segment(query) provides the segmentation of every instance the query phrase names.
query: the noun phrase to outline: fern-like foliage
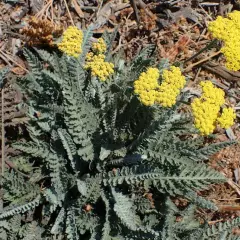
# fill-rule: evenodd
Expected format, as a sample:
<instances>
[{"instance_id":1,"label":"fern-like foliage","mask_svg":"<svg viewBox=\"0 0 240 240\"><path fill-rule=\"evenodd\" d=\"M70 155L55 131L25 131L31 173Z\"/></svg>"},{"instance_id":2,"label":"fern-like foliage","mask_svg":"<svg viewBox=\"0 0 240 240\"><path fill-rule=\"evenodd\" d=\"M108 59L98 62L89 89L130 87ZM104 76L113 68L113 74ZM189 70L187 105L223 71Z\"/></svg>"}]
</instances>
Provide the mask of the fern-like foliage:
<instances>
[{"instance_id":1,"label":"fern-like foliage","mask_svg":"<svg viewBox=\"0 0 240 240\"><path fill-rule=\"evenodd\" d=\"M0 98L0 120L1 118L0 125L0 142L2 147L0 153L0 160L2 163L3 159L9 162L9 158L17 155L17 151L14 150L10 145L11 141L21 139L23 130L25 129L23 125L27 122L28 118L26 116L26 109L22 103L22 95L19 89L16 84L16 78L13 74L9 73L9 69L4 68L0 70L0 91L1 89ZM2 144L3 140L4 144Z\"/></svg>"},{"instance_id":2,"label":"fern-like foliage","mask_svg":"<svg viewBox=\"0 0 240 240\"><path fill-rule=\"evenodd\" d=\"M149 66L155 64L154 46L148 46L130 63L108 53L108 60L115 63L115 73L104 83L93 77L84 68L85 56L91 46L92 28L85 31L83 43L83 52L79 59L72 58L56 51L52 53L37 49L26 49L24 52L30 68L30 73L19 81L19 85L26 97L25 103L28 107L28 119L27 128L29 140L15 142L12 146L23 154L11 160L18 166L25 164L18 172L7 172L4 178L4 210L0 215L2 235L12 232L8 223L15 215L30 212L34 213L34 217L31 221L21 222L20 230L15 235L20 239L55 239L100 239L104 240L123 239L187 239L195 234L210 236L215 234L213 229L205 231L208 226L198 224L194 217L196 207L218 209L213 203L198 196L197 191L207 188L211 184L225 181L225 177L202 162L221 149L235 143L229 142L205 146L203 138L193 138L192 117L180 112L180 103L170 109L164 109L159 106L144 107L133 93L133 81ZM189 202L188 208L180 211L169 198L178 196L186 198ZM157 65L161 71L169 65L165 60ZM111 46L112 36L106 35L108 46ZM182 221L176 221L176 214L182 215ZM157 199L161 199L161 204L157 204ZM217 228L219 232L227 229Z\"/></svg>"}]
</instances>

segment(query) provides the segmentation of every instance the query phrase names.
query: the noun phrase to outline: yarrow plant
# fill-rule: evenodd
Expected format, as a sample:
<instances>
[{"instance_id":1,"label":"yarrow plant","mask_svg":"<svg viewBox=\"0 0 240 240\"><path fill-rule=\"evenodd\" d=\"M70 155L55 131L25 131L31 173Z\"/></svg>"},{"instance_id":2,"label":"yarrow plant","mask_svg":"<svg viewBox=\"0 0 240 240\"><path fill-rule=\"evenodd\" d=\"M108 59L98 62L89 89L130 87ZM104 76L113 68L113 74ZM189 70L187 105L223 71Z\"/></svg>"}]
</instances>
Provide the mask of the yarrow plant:
<instances>
[{"instance_id":1,"label":"yarrow plant","mask_svg":"<svg viewBox=\"0 0 240 240\"><path fill-rule=\"evenodd\" d=\"M83 32L76 27L74 26L69 26L65 31L63 34L63 38L61 42L57 44L59 49L63 52L70 56L72 56L76 58L82 53L82 48Z\"/></svg>"},{"instance_id":2,"label":"yarrow plant","mask_svg":"<svg viewBox=\"0 0 240 240\"><path fill-rule=\"evenodd\" d=\"M227 15L227 18L223 18L222 16L218 16L216 20L209 23L208 29L212 34L213 37L223 41L224 45L221 49L221 51L224 55L226 58L226 67L231 70L238 71L240 68L240 11L233 11Z\"/></svg>"},{"instance_id":3,"label":"yarrow plant","mask_svg":"<svg viewBox=\"0 0 240 240\"><path fill-rule=\"evenodd\" d=\"M191 105L195 121L195 125L202 135L207 135L212 134L218 122L222 128L228 128L233 125L236 115L232 108L224 108L221 116L219 118L221 106L225 103L224 95L225 95L223 90L218 88L213 85L211 81L200 82L200 86L202 87L202 94L200 98L195 98Z\"/></svg>"},{"instance_id":4,"label":"yarrow plant","mask_svg":"<svg viewBox=\"0 0 240 240\"><path fill-rule=\"evenodd\" d=\"M12 146L23 154L11 159L15 167L12 171L6 168L2 179L3 205L0 215L0 240L19 239L45 239L74 240L78 239L129 240L189 239L194 240L216 239L231 232L231 228L240 224L240 218L212 230L207 221L203 224L194 216L198 207L217 211L217 205L197 194L211 184L227 181L223 175L210 167L204 161L221 149L236 143L232 141L206 145L202 137L196 138L191 115L181 111L183 102L175 103L186 81L179 68L173 66L167 69L166 64L157 64L158 68L151 67L157 63L152 46L147 46L130 62L126 62L117 55L108 55L109 62L105 62L105 51L110 48L115 35L104 33L104 40L100 39L92 44L93 33L91 27L83 33L74 27L69 27L64 34L62 43L58 45L63 54L58 54L41 49L24 49L24 53L31 69L19 82L23 94L27 96L24 103L28 110L29 120L27 126L29 134L26 140L15 142ZM216 88L209 82L202 83L203 94L200 99L195 100L196 112L201 113L200 124L204 119L206 110L201 104L207 103L209 108L219 110L224 101L224 93ZM223 110L222 116L216 121L225 126L230 125L231 109ZM172 199L180 196L188 201L188 206L179 208ZM102 83L110 74L113 74L107 83ZM154 107L145 107L156 104ZM219 114L214 110L215 116Z\"/></svg>"},{"instance_id":5,"label":"yarrow plant","mask_svg":"<svg viewBox=\"0 0 240 240\"><path fill-rule=\"evenodd\" d=\"M141 73L139 79L134 82L134 93L139 95L139 98L142 103L147 106L151 106L155 103L161 104L164 107L172 107L176 102L177 97L180 93L184 86L186 82L185 78L182 74L180 68L171 65L170 70L164 69L162 75L162 83L160 84L158 83L160 75L159 69L155 68L148 68L146 72Z\"/></svg>"}]
</instances>

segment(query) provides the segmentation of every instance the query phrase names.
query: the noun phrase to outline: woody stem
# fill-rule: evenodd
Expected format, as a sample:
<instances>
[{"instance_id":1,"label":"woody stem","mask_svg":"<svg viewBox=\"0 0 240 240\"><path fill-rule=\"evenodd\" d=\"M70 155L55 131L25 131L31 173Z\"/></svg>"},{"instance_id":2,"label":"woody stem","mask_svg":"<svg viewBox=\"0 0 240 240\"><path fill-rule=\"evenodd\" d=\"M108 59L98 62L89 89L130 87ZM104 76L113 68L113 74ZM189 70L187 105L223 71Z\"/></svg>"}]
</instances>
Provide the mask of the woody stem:
<instances>
[{"instance_id":1,"label":"woody stem","mask_svg":"<svg viewBox=\"0 0 240 240\"><path fill-rule=\"evenodd\" d=\"M197 62L190 65L186 68L184 70L185 74L186 73L192 70L192 68L202 63L207 61L212 58L220 54L221 52L222 51L217 51L219 52L216 52L213 54L205 58L200 60Z\"/></svg>"}]
</instances>

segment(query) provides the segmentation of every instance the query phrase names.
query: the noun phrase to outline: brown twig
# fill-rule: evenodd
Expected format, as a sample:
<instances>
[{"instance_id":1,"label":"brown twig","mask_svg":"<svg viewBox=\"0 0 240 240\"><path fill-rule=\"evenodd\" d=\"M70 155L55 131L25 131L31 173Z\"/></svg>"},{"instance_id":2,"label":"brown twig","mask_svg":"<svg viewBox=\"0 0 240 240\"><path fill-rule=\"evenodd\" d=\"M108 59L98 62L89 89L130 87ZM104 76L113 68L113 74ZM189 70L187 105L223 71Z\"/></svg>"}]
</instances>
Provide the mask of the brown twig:
<instances>
[{"instance_id":1,"label":"brown twig","mask_svg":"<svg viewBox=\"0 0 240 240\"><path fill-rule=\"evenodd\" d=\"M208 44L208 40L204 40L204 43L198 41L198 44L204 45L207 44L204 48L200 49L199 51L189 58L184 61L184 63L186 63L193 60L195 58L201 54L205 51L210 49L211 48L217 43L217 39L215 39L209 43Z\"/></svg>"},{"instance_id":2,"label":"brown twig","mask_svg":"<svg viewBox=\"0 0 240 240\"><path fill-rule=\"evenodd\" d=\"M103 0L101 0L100 2L100 6L99 4L98 7L95 15L96 15L97 18L99 14L103 4Z\"/></svg>"},{"instance_id":3,"label":"brown twig","mask_svg":"<svg viewBox=\"0 0 240 240\"><path fill-rule=\"evenodd\" d=\"M8 54L1 50L0 49L0 54L6 58L10 61L17 65L19 67L23 70L27 72L28 74L29 71L25 68L21 66L21 65L8 55L9 53Z\"/></svg>"},{"instance_id":4,"label":"brown twig","mask_svg":"<svg viewBox=\"0 0 240 240\"><path fill-rule=\"evenodd\" d=\"M240 211L240 205L218 205L219 211L223 212L226 211Z\"/></svg>"},{"instance_id":5,"label":"brown twig","mask_svg":"<svg viewBox=\"0 0 240 240\"><path fill-rule=\"evenodd\" d=\"M228 198L230 199L227 198L225 199L217 199L217 201L235 201L240 199L240 198Z\"/></svg>"},{"instance_id":6,"label":"brown twig","mask_svg":"<svg viewBox=\"0 0 240 240\"><path fill-rule=\"evenodd\" d=\"M216 52L213 54L203 59L199 60L199 61L194 63L190 65L185 69L184 70L185 74L186 73L190 71L196 66L202 63L207 61L212 58L220 54L221 52L222 51L217 51L219 52Z\"/></svg>"},{"instance_id":7,"label":"brown twig","mask_svg":"<svg viewBox=\"0 0 240 240\"><path fill-rule=\"evenodd\" d=\"M143 9L150 18L155 19L156 17L148 8L146 4L141 0L138 0L137 5L139 5L140 8Z\"/></svg>"},{"instance_id":8,"label":"brown twig","mask_svg":"<svg viewBox=\"0 0 240 240\"><path fill-rule=\"evenodd\" d=\"M71 15L70 11L68 7L68 5L66 1L67 0L64 0L64 2L66 6L67 11L71 22L74 27L75 25Z\"/></svg>"},{"instance_id":9,"label":"brown twig","mask_svg":"<svg viewBox=\"0 0 240 240\"><path fill-rule=\"evenodd\" d=\"M240 196L240 186L237 184L232 181L234 180L228 179L227 183L236 191L239 196ZM240 206L239 207L240 209Z\"/></svg>"},{"instance_id":10,"label":"brown twig","mask_svg":"<svg viewBox=\"0 0 240 240\"><path fill-rule=\"evenodd\" d=\"M0 53L0 57L7 65L8 63L8 66L12 67L12 64L7 60L5 56Z\"/></svg>"},{"instance_id":11,"label":"brown twig","mask_svg":"<svg viewBox=\"0 0 240 240\"><path fill-rule=\"evenodd\" d=\"M213 221L209 221L208 224L211 225L215 224L219 222L221 222L225 219L220 218L222 219L220 219Z\"/></svg>"},{"instance_id":12,"label":"brown twig","mask_svg":"<svg viewBox=\"0 0 240 240\"><path fill-rule=\"evenodd\" d=\"M51 22L53 23L54 14L53 7L53 1L51 1Z\"/></svg>"},{"instance_id":13,"label":"brown twig","mask_svg":"<svg viewBox=\"0 0 240 240\"><path fill-rule=\"evenodd\" d=\"M130 0L130 2L134 10L135 16L136 16L136 20L137 24L140 24L140 18L138 12L137 5L135 0Z\"/></svg>"},{"instance_id":14,"label":"brown twig","mask_svg":"<svg viewBox=\"0 0 240 240\"><path fill-rule=\"evenodd\" d=\"M185 87L190 88L191 88L194 83L196 83L196 81L202 69L202 67L199 67L196 74L195 75L193 80L192 81L188 81L187 86Z\"/></svg>"},{"instance_id":15,"label":"brown twig","mask_svg":"<svg viewBox=\"0 0 240 240\"><path fill-rule=\"evenodd\" d=\"M119 49L123 46L121 42L122 42L122 37L120 34L119 43L118 41L118 46L112 51L112 55L116 53L118 50L119 52Z\"/></svg>"},{"instance_id":16,"label":"brown twig","mask_svg":"<svg viewBox=\"0 0 240 240\"><path fill-rule=\"evenodd\" d=\"M7 161L5 161L8 166L16 171L16 172L29 179L31 177L27 175L18 170L16 166L11 162L6 160Z\"/></svg>"},{"instance_id":17,"label":"brown twig","mask_svg":"<svg viewBox=\"0 0 240 240\"><path fill-rule=\"evenodd\" d=\"M231 71L224 67L219 65L219 64L209 61L209 62L203 64L202 67L203 68L214 74L215 74L227 80L228 81L240 81L240 73L237 71Z\"/></svg>"},{"instance_id":18,"label":"brown twig","mask_svg":"<svg viewBox=\"0 0 240 240\"><path fill-rule=\"evenodd\" d=\"M40 18L42 18L43 14L47 11L52 4L53 2L53 0L49 0L46 4L47 5L44 5L42 9L35 15L35 17Z\"/></svg>"}]
</instances>

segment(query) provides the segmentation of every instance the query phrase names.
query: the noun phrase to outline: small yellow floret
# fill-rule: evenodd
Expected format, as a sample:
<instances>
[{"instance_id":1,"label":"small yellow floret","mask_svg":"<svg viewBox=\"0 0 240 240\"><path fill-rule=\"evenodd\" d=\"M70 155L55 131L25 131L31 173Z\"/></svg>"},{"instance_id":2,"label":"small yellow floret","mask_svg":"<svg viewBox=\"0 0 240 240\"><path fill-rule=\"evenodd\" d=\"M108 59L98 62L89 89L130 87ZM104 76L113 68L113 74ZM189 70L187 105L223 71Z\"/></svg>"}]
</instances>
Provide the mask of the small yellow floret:
<instances>
[{"instance_id":1,"label":"small yellow floret","mask_svg":"<svg viewBox=\"0 0 240 240\"><path fill-rule=\"evenodd\" d=\"M236 120L236 115L233 108L224 108L222 113L220 117L217 120L219 124L222 128L226 129L233 125L234 123L235 118Z\"/></svg>"},{"instance_id":2,"label":"small yellow floret","mask_svg":"<svg viewBox=\"0 0 240 240\"><path fill-rule=\"evenodd\" d=\"M224 46L221 50L221 51L224 55L226 59L226 66L228 69L236 71L240 69L240 11L232 11L234 12L228 14L228 18L224 18L220 16L218 16L216 20L209 23L208 30L212 33L213 37L214 37L223 41L224 42Z\"/></svg>"},{"instance_id":3,"label":"small yellow floret","mask_svg":"<svg viewBox=\"0 0 240 240\"><path fill-rule=\"evenodd\" d=\"M59 49L63 52L70 56L76 57L76 58L81 54L82 50L82 44L83 36L83 32L76 27L75 26L71 26L67 28L67 30L63 33L63 37L62 42L61 42L57 44Z\"/></svg>"},{"instance_id":4,"label":"small yellow floret","mask_svg":"<svg viewBox=\"0 0 240 240\"><path fill-rule=\"evenodd\" d=\"M105 81L107 77L109 77L110 74L114 73L114 65L113 63L105 62L105 55L102 54L94 55L92 53L88 53L86 57L87 63L86 61L85 69L90 69L91 71L92 76L94 76L98 77L101 81Z\"/></svg>"},{"instance_id":5,"label":"small yellow floret","mask_svg":"<svg viewBox=\"0 0 240 240\"><path fill-rule=\"evenodd\" d=\"M92 48L93 52L94 52L98 54L98 53L102 53L106 52L107 46L103 38L99 38L97 42L92 44Z\"/></svg>"}]
</instances>

